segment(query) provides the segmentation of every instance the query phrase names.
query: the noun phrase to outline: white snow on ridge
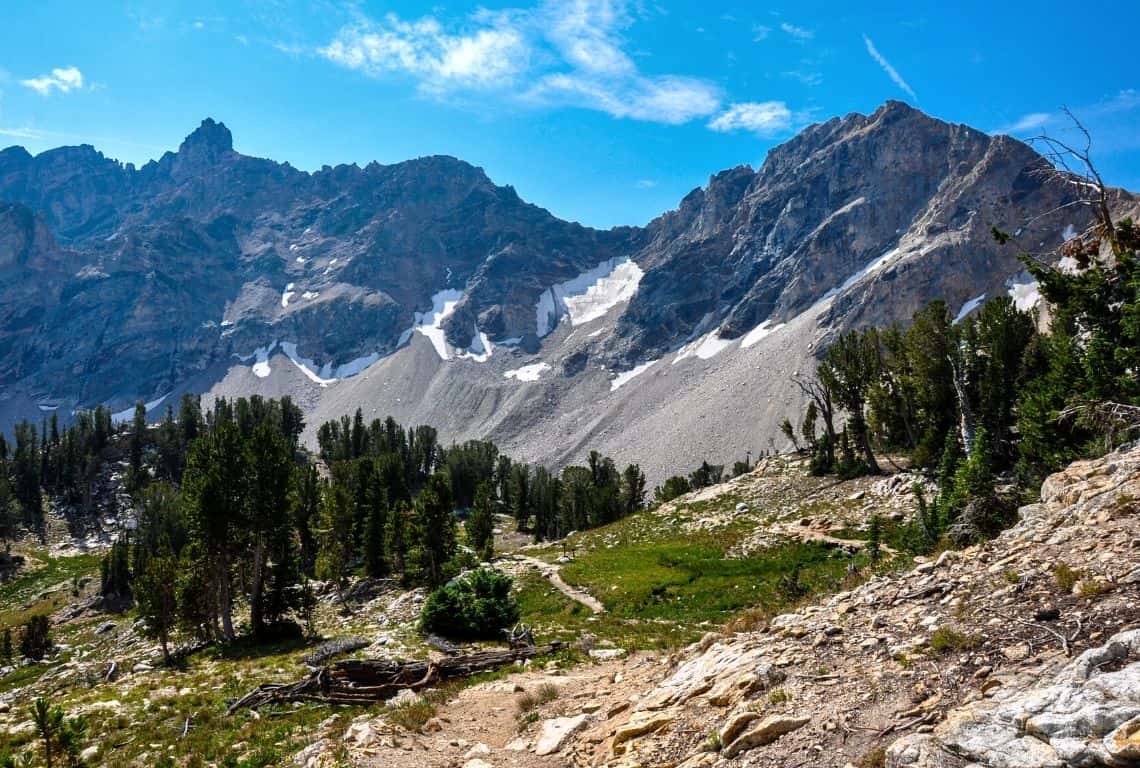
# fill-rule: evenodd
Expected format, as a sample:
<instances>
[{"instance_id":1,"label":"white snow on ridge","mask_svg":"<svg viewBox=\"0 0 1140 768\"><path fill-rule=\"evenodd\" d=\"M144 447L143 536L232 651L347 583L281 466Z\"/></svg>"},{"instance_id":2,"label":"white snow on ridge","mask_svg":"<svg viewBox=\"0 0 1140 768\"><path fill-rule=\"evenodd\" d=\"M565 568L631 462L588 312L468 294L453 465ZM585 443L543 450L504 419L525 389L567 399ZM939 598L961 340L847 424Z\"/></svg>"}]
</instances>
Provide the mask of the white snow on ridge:
<instances>
[{"instance_id":1,"label":"white snow on ridge","mask_svg":"<svg viewBox=\"0 0 1140 768\"><path fill-rule=\"evenodd\" d=\"M642 269L628 257L619 258L615 257L600 263L595 267L569 280L552 286L543 293L536 305L536 334L541 338L549 334L557 325L562 316L568 315L573 327L602 317L618 304L633 297L644 274Z\"/></svg>"},{"instance_id":2,"label":"white snow on ridge","mask_svg":"<svg viewBox=\"0 0 1140 768\"><path fill-rule=\"evenodd\" d=\"M463 295L459 289L444 289L432 295L432 309L424 313L416 312L413 330L421 333L429 339L442 360L450 360L450 353L442 326L443 321L453 312L456 305Z\"/></svg>"},{"instance_id":3,"label":"white snow on ridge","mask_svg":"<svg viewBox=\"0 0 1140 768\"><path fill-rule=\"evenodd\" d=\"M290 282L286 286L282 294L281 303L282 308L286 308L288 305L290 300L294 294L293 287L294 289L294 283Z\"/></svg>"},{"instance_id":4,"label":"white snow on ridge","mask_svg":"<svg viewBox=\"0 0 1140 768\"><path fill-rule=\"evenodd\" d=\"M659 361L657 360L652 360L636 366L630 370L619 373L611 382L611 392L615 391L630 381L637 376L643 373Z\"/></svg>"},{"instance_id":5,"label":"white snow on ridge","mask_svg":"<svg viewBox=\"0 0 1140 768\"><path fill-rule=\"evenodd\" d=\"M494 350L494 346L485 333L481 332L475 325L472 339L467 349L459 353L459 357L473 360L477 362L485 362L489 360Z\"/></svg>"},{"instance_id":6,"label":"white snow on ridge","mask_svg":"<svg viewBox=\"0 0 1140 768\"><path fill-rule=\"evenodd\" d=\"M131 407L112 414L111 419L114 424L121 424L133 420L136 406L132 405ZM167 393L143 405L148 414L159 406L166 400L170 393Z\"/></svg>"},{"instance_id":7,"label":"white snow on ridge","mask_svg":"<svg viewBox=\"0 0 1140 768\"><path fill-rule=\"evenodd\" d=\"M743 337L741 344L741 348L749 348L754 345L767 336L781 329L786 324L782 323L772 325L770 318L765 320Z\"/></svg>"},{"instance_id":8,"label":"white snow on ridge","mask_svg":"<svg viewBox=\"0 0 1140 768\"><path fill-rule=\"evenodd\" d=\"M444 289L432 295L432 309L424 313L415 312L415 326L401 335L397 345L402 347L414 332L419 332L428 338L442 360L450 360L453 356L453 349L446 339L442 324L454 311L455 307L463 295L463 291L456 289ZM458 357L484 363L489 360L494 350L494 345L487 336L475 326L470 344L465 350L458 350Z\"/></svg>"},{"instance_id":9,"label":"white snow on ridge","mask_svg":"<svg viewBox=\"0 0 1140 768\"><path fill-rule=\"evenodd\" d=\"M316 366L314 361L302 358L297 353L297 345L293 342L283 342L279 345L284 353L294 365L312 381L322 387L335 383L336 379L330 376L331 364L326 364L319 373L315 370Z\"/></svg>"},{"instance_id":10,"label":"white snow on ridge","mask_svg":"<svg viewBox=\"0 0 1140 768\"><path fill-rule=\"evenodd\" d=\"M953 321L953 325L961 322L971 313L985 301L986 295L982 294L969 300L963 304Z\"/></svg>"},{"instance_id":11,"label":"white snow on ridge","mask_svg":"<svg viewBox=\"0 0 1140 768\"><path fill-rule=\"evenodd\" d=\"M838 289L833 289L826 295L832 295L846 290L867 276L880 270L891 261L900 253L897 247L886 252L846 279Z\"/></svg>"},{"instance_id":12,"label":"white snow on ridge","mask_svg":"<svg viewBox=\"0 0 1140 768\"><path fill-rule=\"evenodd\" d=\"M513 378L521 382L533 382L538 380L542 372L550 369L550 365L543 361L525 366L504 372L504 377L509 379Z\"/></svg>"},{"instance_id":13,"label":"white snow on ridge","mask_svg":"<svg viewBox=\"0 0 1140 768\"><path fill-rule=\"evenodd\" d=\"M1008 294L1013 301L1015 306L1019 311L1028 312L1038 305L1042 300L1038 284L1035 279L1030 278L1023 283L1013 279L1007 282Z\"/></svg>"},{"instance_id":14,"label":"white snow on ridge","mask_svg":"<svg viewBox=\"0 0 1140 768\"><path fill-rule=\"evenodd\" d=\"M703 360L711 359L732 344L735 340L718 337L719 329L718 328L681 347L672 361L672 366L687 358L694 356Z\"/></svg>"},{"instance_id":15,"label":"white snow on ridge","mask_svg":"<svg viewBox=\"0 0 1140 768\"><path fill-rule=\"evenodd\" d=\"M1077 233L1073 224L1068 223L1062 233L1062 241L1065 242L1075 237Z\"/></svg>"},{"instance_id":16,"label":"white snow on ridge","mask_svg":"<svg viewBox=\"0 0 1140 768\"><path fill-rule=\"evenodd\" d=\"M265 347L257 348L254 353L256 361L252 367L253 374L261 379L269 376L271 372L269 364L269 357L277 344L276 340Z\"/></svg>"}]
</instances>

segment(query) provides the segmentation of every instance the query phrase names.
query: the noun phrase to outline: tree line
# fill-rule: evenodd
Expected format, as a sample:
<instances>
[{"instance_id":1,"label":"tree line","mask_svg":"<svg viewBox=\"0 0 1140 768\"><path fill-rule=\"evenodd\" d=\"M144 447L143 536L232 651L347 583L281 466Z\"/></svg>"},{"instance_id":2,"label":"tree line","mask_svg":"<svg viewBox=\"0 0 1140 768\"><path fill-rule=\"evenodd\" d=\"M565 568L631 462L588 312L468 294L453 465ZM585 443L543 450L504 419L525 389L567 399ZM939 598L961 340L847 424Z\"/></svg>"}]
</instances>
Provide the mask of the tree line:
<instances>
[{"instance_id":1,"label":"tree line","mask_svg":"<svg viewBox=\"0 0 1140 768\"><path fill-rule=\"evenodd\" d=\"M909 327L864 328L843 333L826 349L813 375L797 380L808 404L796 423L786 418L781 428L798 449L810 455L812 472L848 476L879 473L879 456L902 454L915 466L938 476L939 493L928 505L923 499L918 522L929 545L945 534L964 541L993 534L1010 520L1021 492L1037 487L1045 475L1082 456L1104 453L1140 430L1140 267L1137 261L1140 232L1130 220L1112 221L1105 210L1086 233L1068 240L1055 254L1019 256L1034 279L1048 313L1048 330L1039 332L1038 310L1020 311L1006 295L988 300L977 311L956 324L944 302L935 300L916 313ZM995 228L993 236L1005 244L1011 237ZM999 478L1014 492L997 492Z\"/></svg>"}]
</instances>

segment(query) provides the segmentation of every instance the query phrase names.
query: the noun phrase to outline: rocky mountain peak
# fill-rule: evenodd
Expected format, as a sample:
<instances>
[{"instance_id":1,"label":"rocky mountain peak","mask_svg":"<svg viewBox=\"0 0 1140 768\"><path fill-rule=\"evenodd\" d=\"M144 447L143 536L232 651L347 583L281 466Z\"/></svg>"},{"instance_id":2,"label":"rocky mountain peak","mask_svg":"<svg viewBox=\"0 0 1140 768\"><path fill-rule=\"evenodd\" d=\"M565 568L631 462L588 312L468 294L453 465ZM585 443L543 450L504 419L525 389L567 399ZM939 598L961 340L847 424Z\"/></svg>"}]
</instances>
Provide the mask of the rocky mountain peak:
<instances>
[{"instance_id":1,"label":"rocky mountain peak","mask_svg":"<svg viewBox=\"0 0 1140 768\"><path fill-rule=\"evenodd\" d=\"M211 118L206 118L180 145L178 153L181 158L193 158L215 162L227 153L233 151L233 141L231 132L223 123L215 121Z\"/></svg>"}]
</instances>

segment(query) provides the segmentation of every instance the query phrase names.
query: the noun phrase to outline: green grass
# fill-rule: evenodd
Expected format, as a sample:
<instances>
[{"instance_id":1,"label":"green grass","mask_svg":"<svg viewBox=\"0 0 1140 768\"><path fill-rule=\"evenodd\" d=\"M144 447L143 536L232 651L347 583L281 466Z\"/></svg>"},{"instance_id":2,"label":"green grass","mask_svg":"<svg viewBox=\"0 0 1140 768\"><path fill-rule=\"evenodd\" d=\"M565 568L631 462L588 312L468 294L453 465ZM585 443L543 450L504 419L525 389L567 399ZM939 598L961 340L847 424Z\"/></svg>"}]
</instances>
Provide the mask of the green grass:
<instances>
[{"instance_id":1,"label":"green grass","mask_svg":"<svg viewBox=\"0 0 1140 768\"><path fill-rule=\"evenodd\" d=\"M40 553L33 553L29 559L35 561L0 586L0 627L17 627L33 614L51 612L74 600L71 589L73 579L89 576L98 578L100 558L96 555L80 555L65 557L53 557ZM51 594L40 597L47 589L55 589Z\"/></svg>"}]
</instances>

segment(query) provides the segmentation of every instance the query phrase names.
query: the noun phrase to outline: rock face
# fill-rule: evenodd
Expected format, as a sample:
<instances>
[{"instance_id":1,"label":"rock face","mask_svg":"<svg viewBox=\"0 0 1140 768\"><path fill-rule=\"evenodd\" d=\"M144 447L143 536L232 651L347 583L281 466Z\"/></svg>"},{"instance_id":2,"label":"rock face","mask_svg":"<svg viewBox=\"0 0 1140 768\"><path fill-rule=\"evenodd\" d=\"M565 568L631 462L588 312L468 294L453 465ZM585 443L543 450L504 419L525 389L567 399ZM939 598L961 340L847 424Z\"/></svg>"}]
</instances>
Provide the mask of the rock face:
<instances>
[{"instance_id":1,"label":"rock face","mask_svg":"<svg viewBox=\"0 0 1140 768\"><path fill-rule=\"evenodd\" d=\"M956 710L930 734L918 734L900 739L887 751L888 768L938 768L961 765L963 760L975 765L1008 768L1049 768L1065 766L1117 766L1134 764L1140 755L1140 629L1115 634L1105 645L1087 650L1043 685L1038 680L1016 681L991 699Z\"/></svg>"},{"instance_id":2,"label":"rock face","mask_svg":"<svg viewBox=\"0 0 1140 768\"><path fill-rule=\"evenodd\" d=\"M891 101L871 115L846 115L808 129L772 152L758 171L743 166L720 173L647 227L598 231L560 220L491 182L481 170L450 157L425 157L393 165L337 166L311 173L237 152L227 126L207 118L177 149L138 169L105 157L91 146L64 147L33 156L18 146L0 152L0 429L13 418L108 403L119 412L141 399L159 410L183 393L290 395L321 419L373 402L401 418L434 423L446 439L488 436L508 445L524 434L548 430L551 443L525 458L559 464L599 434L582 431L599 399L623 400L636 386L624 383L664 355L720 367L730 343L743 349L784 324L794 337L778 357L791 366L811 356L822 335L867 322L904 321L929 298L942 297L954 311L973 297L1002 294L1018 268L1013 247L1001 250L988 235L991 224L1013 231L1029 216L1070 202L1074 188L1034 174L1043 161L1022 143L938 120ZM1079 231L1087 222L1075 214L1037 220L1020 231L1025 244L1059 244L1070 225ZM408 381L408 391L354 389L345 382L371 366L378 378ZM748 447L709 424L702 435L736 454ZM718 381L694 398L707 400L734 386ZM634 456L657 478L657 457ZM786 400L791 396L768 381L760 389ZM759 432L778 434L766 413ZM535 424L550 413L570 421Z\"/></svg>"}]
</instances>

